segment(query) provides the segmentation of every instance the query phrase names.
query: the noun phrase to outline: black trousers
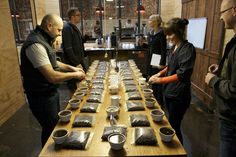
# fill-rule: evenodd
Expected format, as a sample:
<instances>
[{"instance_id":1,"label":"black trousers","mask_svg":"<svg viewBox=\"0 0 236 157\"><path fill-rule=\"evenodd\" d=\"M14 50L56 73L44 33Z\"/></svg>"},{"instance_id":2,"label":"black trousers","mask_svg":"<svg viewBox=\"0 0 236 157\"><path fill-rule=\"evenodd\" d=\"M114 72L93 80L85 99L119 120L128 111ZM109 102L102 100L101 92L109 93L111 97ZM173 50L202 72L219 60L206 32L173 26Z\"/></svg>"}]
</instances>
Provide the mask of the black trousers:
<instances>
[{"instance_id":1,"label":"black trousers","mask_svg":"<svg viewBox=\"0 0 236 157\"><path fill-rule=\"evenodd\" d=\"M169 114L169 115L168 119L172 127L175 129L176 133L177 136L182 144L183 144L183 140L180 127L181 127L181 122L183 118L186 111L190 105L191 97L191 95L186 94L186 96L181 99L179 98L171 98L165 97L165 105L167 110Z\"/></svg>"},{"instance_id":2,"label":"black trousers","mask_svg":"<svg viewBox=\"0 0 236 157\"><path fill-rule=\"evenodd\" d=\"M152 86L153 94L158 103L162 106L160 107L163 107L163 89L161 84L152 84ZM158 68L154 68L150 66L149 73L150 78L153 74L154 75L157 74L160 70Z\"/></svg>"},{"instance_id":3,"label":"black trousers","mask_svg":"<svg viewBox=\"0 0 236 157\"><path fill-rule=\"evenodd\" d=\"M71 79L67 81L67 85L69 90L73 93L74 93L77 88L77 82L79 82L79 80L77 79Z\"/></svg>"},{"instance_id":4,"label":"black trousers","mask_svg":"<svg viewBox=\"0 0 236 157\"><path fill-rule=\"evenodd\" d=\"M43 147L47 141L47 140L57 123L58 119L58 112L60 111L59 98L59 94L56 90L55 92L49 93L48 94L44 93L36 93L38 94L32 93L26 93L29 105L30 108L33 114L36 118L37 120L40 124L42 128L41 140L42 146Z\"/></svg>"}]
</instances>

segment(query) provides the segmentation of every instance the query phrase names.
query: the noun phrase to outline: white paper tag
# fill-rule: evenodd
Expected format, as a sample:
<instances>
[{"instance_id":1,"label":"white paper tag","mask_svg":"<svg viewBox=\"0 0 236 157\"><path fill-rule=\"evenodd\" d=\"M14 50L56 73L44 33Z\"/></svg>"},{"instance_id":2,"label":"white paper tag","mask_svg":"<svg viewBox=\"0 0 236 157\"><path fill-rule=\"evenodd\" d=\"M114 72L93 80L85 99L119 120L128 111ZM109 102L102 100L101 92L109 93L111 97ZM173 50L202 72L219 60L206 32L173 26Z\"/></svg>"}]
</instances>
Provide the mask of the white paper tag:
<instances>
[{"instance_id":1,"label":"white paper tag","mask_svg":"<svg viewBox=\"0 0 236 157\"><path fill-rule=\"evenodd\" d=\"M160 65L161 55L157 54L154 54L153 52L150 65L153 66L159 66Z\"/></svg>"}]
</instances>

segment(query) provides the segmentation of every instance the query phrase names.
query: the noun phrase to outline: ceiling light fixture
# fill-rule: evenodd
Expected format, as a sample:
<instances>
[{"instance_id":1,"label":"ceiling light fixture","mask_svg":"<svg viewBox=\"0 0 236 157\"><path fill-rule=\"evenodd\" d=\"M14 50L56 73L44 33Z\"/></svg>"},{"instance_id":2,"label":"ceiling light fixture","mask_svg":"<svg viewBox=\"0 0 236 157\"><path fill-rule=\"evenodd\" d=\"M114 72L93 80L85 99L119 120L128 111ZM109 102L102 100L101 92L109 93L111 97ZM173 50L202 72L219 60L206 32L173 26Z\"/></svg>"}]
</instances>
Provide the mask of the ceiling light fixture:
<instances>
[{"instance_id":1,"label":"ceiling light fixture","mask_svg":"<svg viewBox=\"0 0 236 157\"><path fill-rule=\"evenodd\" d=\"M102 5L101 0L98 0L98 4L95 11L97 15L103 15L104 13L104 7Z\"/></svg>"},{"instance_id":2,"label":"ceiling light fixture","mask_svg":"<svg viewBox=\"0 0 236 157\"><path fill-rule=\"evenodd\" d=\"M96 14L103 14L104 12L104 7L100 6L102 7L97 6L96 9Z\"/></svg>"},{"instance_id":3,"label":"ceiling light fixture","mask_svg":"<svg viewBox=\"0 0 236 157\"><path fill-rule=\"evenodd\" d=\"M123 8L124 8L124 5L122 5L119 7ZM117 8L119 8L118 4L116 7Z\"/></svg>"},{"instance_id":4,"label":"ceiling light fixture","mask_svg":"<svg viewBox=\"0 0 236 157\"><path fill-rule=\"evenodd\" d=\"M145 13L145 9L143 5L140 3L142 2L140 2L137 7L136 12L137 14L140 6L140 14L144 14Z\"/></svg>"}]
</instances>

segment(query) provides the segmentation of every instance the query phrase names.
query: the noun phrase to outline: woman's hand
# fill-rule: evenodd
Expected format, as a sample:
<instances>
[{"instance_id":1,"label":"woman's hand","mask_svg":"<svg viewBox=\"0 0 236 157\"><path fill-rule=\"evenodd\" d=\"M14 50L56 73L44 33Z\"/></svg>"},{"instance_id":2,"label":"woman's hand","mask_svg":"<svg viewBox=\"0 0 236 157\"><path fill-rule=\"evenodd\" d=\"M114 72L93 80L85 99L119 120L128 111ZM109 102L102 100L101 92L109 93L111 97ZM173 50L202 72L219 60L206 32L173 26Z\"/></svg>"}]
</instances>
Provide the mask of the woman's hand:
<instances>
[{"instance_id":1,"label":"woman's hand","mask_svg":"<svg viewBox=\"0 0 236 157\"><path fill-rule=\"evenodd\" d=\"M148 81L149 84L159 84L160 82L160 77L156 76L158 74L151 76Z\"/></svg>"}]
</instances>

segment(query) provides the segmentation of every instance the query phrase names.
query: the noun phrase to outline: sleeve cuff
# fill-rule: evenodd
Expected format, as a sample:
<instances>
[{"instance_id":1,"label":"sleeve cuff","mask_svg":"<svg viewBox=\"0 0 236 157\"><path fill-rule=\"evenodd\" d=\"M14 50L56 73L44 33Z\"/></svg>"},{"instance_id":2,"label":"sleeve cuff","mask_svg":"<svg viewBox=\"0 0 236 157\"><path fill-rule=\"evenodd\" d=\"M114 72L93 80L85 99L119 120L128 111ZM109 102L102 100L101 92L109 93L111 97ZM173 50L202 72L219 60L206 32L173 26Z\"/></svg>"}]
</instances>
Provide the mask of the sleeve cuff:
<instances>
[{"instance_id":1,"label":"sleeve cuff","mask_svg":"<svg viewBox=\"0 0 236 157\"><path fill-rule=\"evenodd\" d=\"M214 76L209 82L209 87L213 88L216 83L217 81L218 83L219 78L216 76Z\"/></svg>"},{"instance_id":2,"label":"sleeve cuff","mask_svg":"<svg viewBox=\"0 0 236 157\"><path fill-rule=\"evenodd\" d=\"M169 82L174 82L178 81L178 77L177 74L172 75L167 77L160 78L160 83L162 84L171 83Z\"/></svg>"}]
</instances>

